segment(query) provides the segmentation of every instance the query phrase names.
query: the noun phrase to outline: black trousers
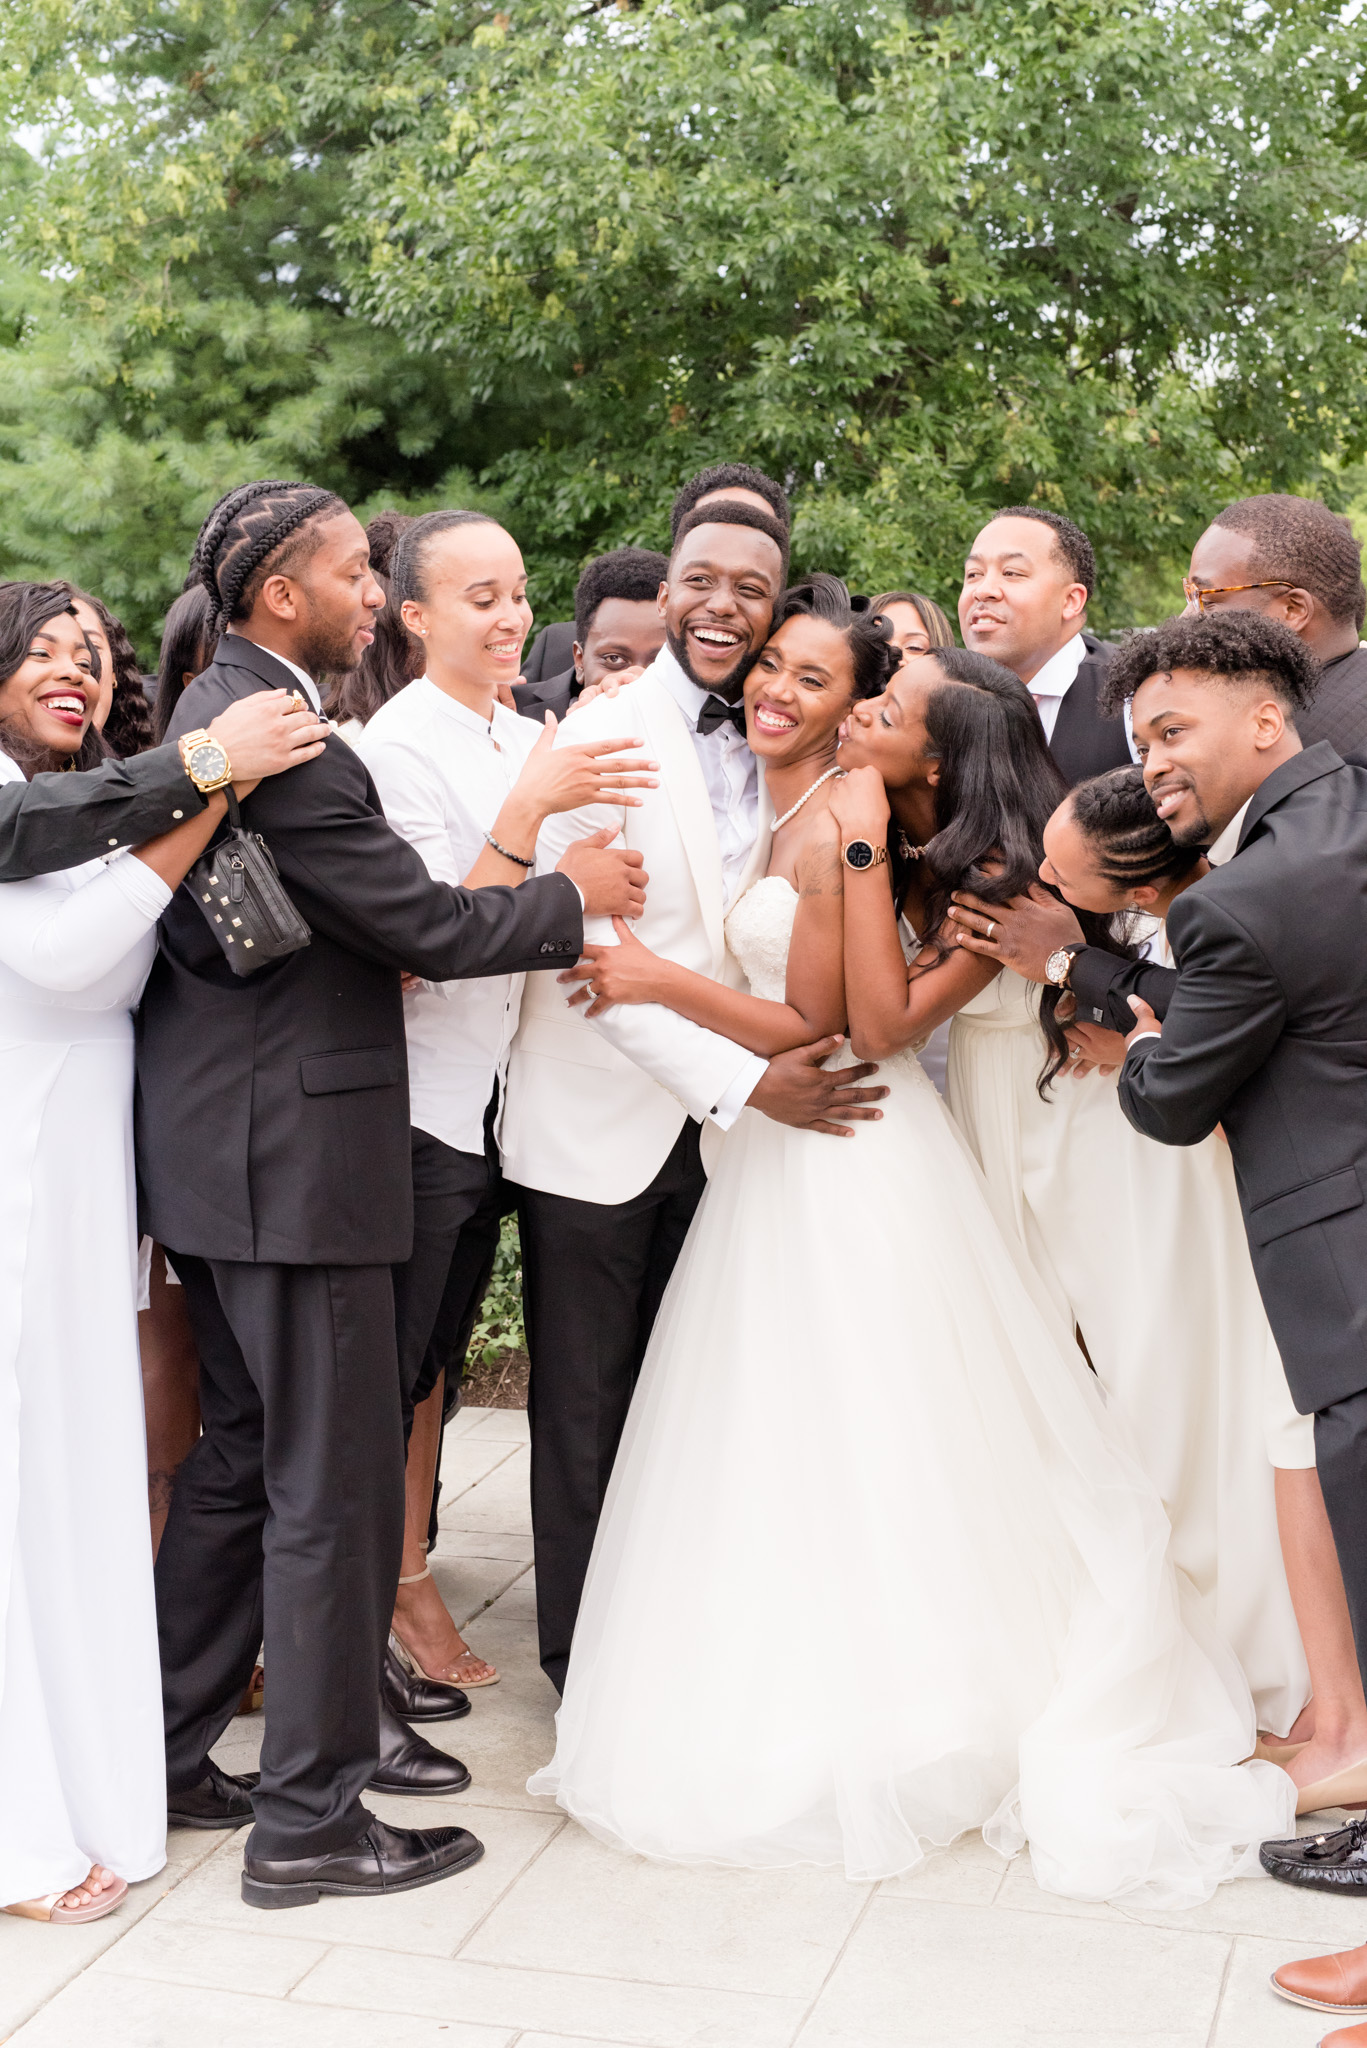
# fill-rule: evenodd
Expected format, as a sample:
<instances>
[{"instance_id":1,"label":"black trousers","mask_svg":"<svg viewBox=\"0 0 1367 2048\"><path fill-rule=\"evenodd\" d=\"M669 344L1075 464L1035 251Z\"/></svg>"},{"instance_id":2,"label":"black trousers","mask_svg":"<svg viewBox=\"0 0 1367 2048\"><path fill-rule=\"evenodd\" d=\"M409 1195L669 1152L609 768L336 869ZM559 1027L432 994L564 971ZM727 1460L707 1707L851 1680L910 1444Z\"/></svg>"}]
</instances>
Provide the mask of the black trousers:
<instances>
[{"instance_id":1,"label":"black trousers","mask_svg":"<svg viewBox=\"0 0 1367 2048\"><path fill-rule=\"evenodd\" d=\"M1367 1391L1362 1391L1315 1413L1316 1464L1345 1587L1359 1663L1367 1688Z\"/></svg>"},{"instance_id":2,"label":"black trousers","mask_svg":"<svg viewBox=\"0 0 1367 2048\"><path fill-rule=\"evenodd\" d=\"M228 1725L264 1637L270 1683L252 1847L266 1857L307 1856L353 1843L368 1824L359 1799L377 1761L379 1671L402 1549L403 1455L390 1267L256 1266L173 1255L199 1350L203 1436L180 1469L156 1569L169 1787L183 1790L202 1779L209 1750Z\"/></svg>"},{"instance_id":3,"label":"black trousers","mask_svg":"<svg viewBox=\"0 0 1367 2048\"><path fill-rule=\"evenodd\" d=\"M518 1193L530 1375L531 1487L541 1668L563 1690L573 1632L594 1537L624 1422L658 1308L706 1182L699 1154L699 1127L690 1118L653 1182L641 1194L621 1204L597 1204L520 1188Z\"/></svg>"},{"instance_id":4,"label":"black trousers","mask_svg":"<svg viewBox=\"0 0 1367 2048\"><path fill-rule=\"evenodd\" d=\"M487 1204L491 1185L497 1181L497 1162L486 1155L458 1151L416 1127L411 1133L414 1198L414 1243L409 1260L392 1268L398 1357L405 1443L411 1431L414 1410L431 1392L450 1358L451 1341L437 1329L466 1304L446 1301L455 1255L462 1236Z\"/></svg>"}]
</instances>

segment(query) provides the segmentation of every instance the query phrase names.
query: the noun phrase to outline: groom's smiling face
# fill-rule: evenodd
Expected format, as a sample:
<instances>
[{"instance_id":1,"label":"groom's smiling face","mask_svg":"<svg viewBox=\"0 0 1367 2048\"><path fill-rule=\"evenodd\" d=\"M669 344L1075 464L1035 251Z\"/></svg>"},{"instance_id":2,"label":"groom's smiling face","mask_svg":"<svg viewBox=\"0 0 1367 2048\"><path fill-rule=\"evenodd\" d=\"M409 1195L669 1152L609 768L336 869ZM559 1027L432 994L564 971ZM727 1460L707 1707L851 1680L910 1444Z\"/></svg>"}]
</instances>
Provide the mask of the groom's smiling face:
<instances>
[{"instance_id":1,"label":"groom's smiling face","mask_svg":"<svg viewBox=\"0 0 1367 2048\"><path fill-rule=\"evenodd\" d=\"M671 560L663 601L667 642L676 659L695 683L731 702L738 701L747 672L770 636L774 606L782 590L783 561L780 549L769 535L753 527L720 522L698 524L682 537Z\"/></svg>"}]
</instances>

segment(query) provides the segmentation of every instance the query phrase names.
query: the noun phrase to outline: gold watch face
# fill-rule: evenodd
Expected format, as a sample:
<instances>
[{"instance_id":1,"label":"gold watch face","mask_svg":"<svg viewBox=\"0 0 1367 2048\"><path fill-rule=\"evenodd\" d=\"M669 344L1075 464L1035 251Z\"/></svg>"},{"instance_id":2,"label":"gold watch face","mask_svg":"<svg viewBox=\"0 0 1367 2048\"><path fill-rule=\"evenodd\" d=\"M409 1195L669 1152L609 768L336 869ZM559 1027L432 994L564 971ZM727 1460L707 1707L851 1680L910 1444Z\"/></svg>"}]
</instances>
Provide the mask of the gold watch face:
<instances>
[{"instance_id":1,"label":"gold watch face","mask_svg":"<svg viewBox=\"0 0 1367 2048\"><path fill-rule=\"evenodd\" d=\"M186 764L189 774L198 784L209 784L222 779L228 767L226 752L217 742L203 741L190 750Z\"/></svg>"}]
</instances>

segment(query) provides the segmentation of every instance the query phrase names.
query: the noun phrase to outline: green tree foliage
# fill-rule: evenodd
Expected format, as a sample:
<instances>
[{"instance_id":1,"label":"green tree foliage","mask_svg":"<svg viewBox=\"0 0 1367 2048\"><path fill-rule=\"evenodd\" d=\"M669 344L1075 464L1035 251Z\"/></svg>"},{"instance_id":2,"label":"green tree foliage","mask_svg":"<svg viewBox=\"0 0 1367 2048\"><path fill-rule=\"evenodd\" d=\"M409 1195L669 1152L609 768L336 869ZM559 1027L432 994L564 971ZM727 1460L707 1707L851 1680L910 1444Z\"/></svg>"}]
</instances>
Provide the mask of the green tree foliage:
<instances>
[{"instance_id":1,"label":"green tree foliage","mask_svg":"<svg viewBox=\"0 0 1367 2048\"><path fill-rule=\"evenodd\" d=\"M148 626L175 587L195 521L218 487L248 472L303 471L365 503L468 501L475 484L495 493L532 561L538 611L561 611L584 555L623 540L658 545L671 492L702 461L750 458L789 480L797 504L797 563L840 568L865 587L912 580L952 597L966 539L993 505L1031 499L1078 517L1099 544L1104 623L1156 617L1172 606L1175 565L1212 508L1248 488L1304 488L1344 497L1367 444L1361 270L1367 167L1361 34L1324 0L969 0L588 4L583 0L424 0L9 0L0 52L13 120L41 145L0 164L7 263L0 293L0 562L75 568Z\"/></svg>"}]
</instances>

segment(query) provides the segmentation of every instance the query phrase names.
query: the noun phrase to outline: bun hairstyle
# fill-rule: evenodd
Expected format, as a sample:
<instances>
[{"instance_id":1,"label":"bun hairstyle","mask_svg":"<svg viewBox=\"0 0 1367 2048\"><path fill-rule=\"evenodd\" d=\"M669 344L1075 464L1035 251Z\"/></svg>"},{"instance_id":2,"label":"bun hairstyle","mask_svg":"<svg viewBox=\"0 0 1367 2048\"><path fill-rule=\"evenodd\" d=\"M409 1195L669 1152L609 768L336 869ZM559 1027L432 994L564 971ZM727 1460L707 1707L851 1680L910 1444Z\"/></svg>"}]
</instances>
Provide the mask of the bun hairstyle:
<instances>
[{"instance_id":1,"label":"bun hairstyle","mask_svg":"<svg viewBox=\"0 0 1367 2048\"><path fill-rule=\"evenodd\" d=\"M774 630L791 617L804 616L820 619L842 632L850 649L854 676L854 697L861 699L880 696L901 663L900 651L891 643L889 623L867 610L868 599L853 598L841 578L822 572L816 572L785 592L775 609Z\"/></svg>"},{"instance_id":2,"label":"bun hairstyle","mask_svg":"<svg viewBox=\"0 0 1367 2048\"><path fill-rule=\"evenodd\" d=\"M1202 848L1177 844L1159 815L1144 783L1143 772L1137 765L1118 769L1082 782L1072 792L1071 805L1075 821L1094 857L1101 877L1122 891L1144 886L1160 887L1185 875L1202 859Z\"/></svg>"},{"instance_id":3,"label":"bun hairstyle","mask_svg":"<svg viewBox=\"0 0 1367 2048\"><path fill-rule=\"evenodd\" d=\"M229 624L248 618L268 565L278 572L309 557L317 543L308 530L320 518L346 510L344 501L332 492L298 482L263 480L240 486L226 494L210 511L196 540L187 581L204 587L210 596L209 632L216 637Z\"/></svg>"},{"instance_id":4,"label":"bun hairstyle","mask_svg":"<svg viewBox=\"0 0 1367 2048\"><path fill-rule=\"evenodd\" d=\"M399 535L388 557L389 582L395 611L406 601L421 602L430 598L430 573L431 543L442 533L475 524L501 525L488 514L473 510L452 509L436 511L414 518Z\"/></svg>"}]
</instances>

